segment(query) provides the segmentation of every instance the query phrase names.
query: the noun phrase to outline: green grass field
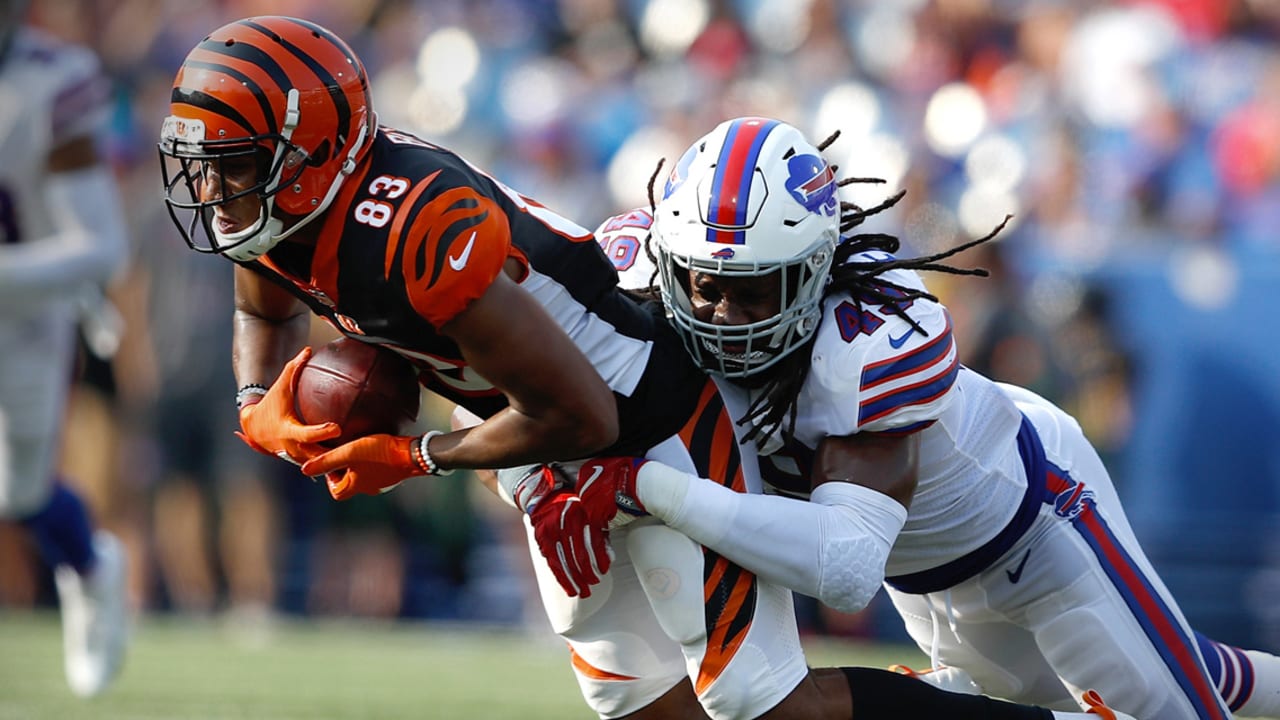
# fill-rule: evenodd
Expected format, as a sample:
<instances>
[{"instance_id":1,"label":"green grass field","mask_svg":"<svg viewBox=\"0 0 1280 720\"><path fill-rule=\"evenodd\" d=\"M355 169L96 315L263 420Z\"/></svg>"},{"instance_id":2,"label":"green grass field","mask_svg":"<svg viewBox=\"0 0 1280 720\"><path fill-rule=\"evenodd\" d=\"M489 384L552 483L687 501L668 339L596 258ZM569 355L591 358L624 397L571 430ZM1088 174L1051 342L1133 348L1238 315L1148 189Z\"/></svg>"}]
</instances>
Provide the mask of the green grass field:
<instances>
[{"instance_id":1,"label":"green grass field","mask_svg":"<svg viewBox=\"0 0 1280 720\"><path fill-rule=\"evenodd\" d=\"M183 720L227 719L282 720L428 718L446 720L565 720L594 718L581 700L563 648L551 635L534 637L508 631L489 632L419 624L370 624L324 621L275 623L265 636L222 623L146 618L137 624L128 662L119 680L105 696L86 702L71 696L63 680L60 631L56 614L0 612L0 720L28 720L90 718L97 720ZM866 665L882 667L895 662L919 664L921 657L913 648L812 640L805 643L810 665Z\"/></svg>"}]
</instances>

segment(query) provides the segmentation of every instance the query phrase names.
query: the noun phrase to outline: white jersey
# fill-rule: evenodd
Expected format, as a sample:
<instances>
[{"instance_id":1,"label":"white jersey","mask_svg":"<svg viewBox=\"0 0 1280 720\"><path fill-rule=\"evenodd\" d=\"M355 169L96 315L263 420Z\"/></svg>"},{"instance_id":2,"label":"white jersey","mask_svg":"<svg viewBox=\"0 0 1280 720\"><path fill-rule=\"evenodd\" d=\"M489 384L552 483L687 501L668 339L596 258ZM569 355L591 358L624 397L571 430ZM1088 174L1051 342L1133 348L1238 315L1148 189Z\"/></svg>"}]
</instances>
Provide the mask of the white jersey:
<instances>
[{"instance_id":1,"label":"white jersey","mask_svg":"<svg viewBox=\"0 0 1280 720\"><path fill-rule=\"evenodd\" d=\"M764 447L759 468L767 489L780 494L807 497L812 456L822 438L864 432L921 434L919 480L904 527L887 560L886 575L891 578L929 570L964 557L993 539L1024 504L1027 484L1016 441L1021 424L1021 413L993 382L959 364L949 315L941 304L926 300L913 300L900 305L922 330L882 306L856 303L849 295L834 295L824 300L824 314L814 346L810 372L799 396L794 443L791 447ZM735 417L741 417L749 398L742 389L721 381L721 388ZM899 270L885 273L884 279L903 287L924 288L915 272Z\"/></svg>"},{"instance_id":2,"label":"white jersey","mask_svg":"<svg viewBox=\"0 0 1280 720\"><path fill-rule=\"evenodd\" d=\"M653 221L652 213L646 208L638 208L609 218L594 231L597 241L614 266L619 276L618 287L629 290L644 290L656 284L656 267L646 253L645 242Z\"/></svg>"},{"instance_id":3,"label":"white jersey","mask_svg":"<svg viewBox=\"0 0 1280 720\"><path fill-rule=\"evenodd\" d=\"M121 250L86 247L80 255L65 263L66 250L52 247L61 239L49 200L47 162L51 151L71 139L93 135L105 118L108 87L93 53L85 48L64 43L36 30L19 28L8 51L0 61L0 278L4 278L6 268L16 275L14 282L37 274L43 281L38 304L33 302L31 288L23 288L20 298L5 297L5 283L0 283L0 295L8 309L0 317L12 320L20 312L25 316L70 315L69 300L76 288L87 281L105 282ZM57 281L64 279L50 264L66 264L65 284ZM85 264L85 254L94 254L93 263Z\"/></svg>"}]
</instances>

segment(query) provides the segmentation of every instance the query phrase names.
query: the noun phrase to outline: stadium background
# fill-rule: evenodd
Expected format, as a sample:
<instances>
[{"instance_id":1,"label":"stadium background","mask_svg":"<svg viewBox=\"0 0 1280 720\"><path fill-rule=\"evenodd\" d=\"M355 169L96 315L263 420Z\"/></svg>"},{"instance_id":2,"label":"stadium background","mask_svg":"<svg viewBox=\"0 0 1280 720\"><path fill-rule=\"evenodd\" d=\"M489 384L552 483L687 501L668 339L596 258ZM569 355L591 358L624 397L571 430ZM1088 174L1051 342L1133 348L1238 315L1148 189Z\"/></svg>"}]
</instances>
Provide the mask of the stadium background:
<instances>
[{"instance_id":1,"label":"stadium background","mask_svg":"<svg viewBox=\"0 0 1280 720\"><path fill-rule=\"evenodd\" d=\"M41 0L32 7L37 24L98 51L114 87L113 115L103 141L122 182L134 242L132 267L110 290L127 323L121 349L110 366L87 358L69 417L67 472L88 491L99 520L125 537L134 560L130 594L140 617L193 618L263 633L285 618L369 618L460 622L547 631L528 579L527 557L511 514L460 475L339 506L284 463L260 462L235 443L229 364L230 265L186 251L163 209L154 143L175 70L190 46L225 21L253 14L293 14L325 24L352 43L371 73L380 120L451 147L512 186L586 226L647 201L645 186L654 166L727 117L761 113L794 122L816 139L842 131L828 156L850 175L885 178L887 185L851 188L847 198L866 206L901 187L907 198L875 226L902 235L909 253L932 252L986 232L1009 212L1015 218L999 243L960 258L993 270L991 279L930 278L953 312L964 362L994 377L1031 387L1075 413L1108 462L1137 534L1195 626L1223 641L1280 651L1280 326L1280 13L1280 4L1263 0L1158 0L1123 2L1046 0L352 0L338 4L313 0ZM49 579L9 526L0 526L0 608L48 607L55 599ZM882 598L862 615L841 617L800 601L805 631L899 643L906 636ZM429 402L423 423L441 426L449 409Z\"/></svg>"}]
</instances>

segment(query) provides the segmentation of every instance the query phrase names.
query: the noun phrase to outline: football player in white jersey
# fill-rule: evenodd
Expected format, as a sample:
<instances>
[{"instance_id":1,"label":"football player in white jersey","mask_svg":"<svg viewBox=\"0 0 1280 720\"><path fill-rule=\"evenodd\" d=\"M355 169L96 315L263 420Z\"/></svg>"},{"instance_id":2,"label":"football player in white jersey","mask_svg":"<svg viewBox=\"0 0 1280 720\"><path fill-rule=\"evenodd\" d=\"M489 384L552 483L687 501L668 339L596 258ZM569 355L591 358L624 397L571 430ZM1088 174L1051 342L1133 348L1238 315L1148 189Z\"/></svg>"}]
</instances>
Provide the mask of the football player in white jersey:
<instances>
[{"instance_id":1,"label":"football player in white jersey","mask_svg":"<svg viewBox=\"0 0 1280 720\"><path fill-rule=\"evenodd\" d=\"M0 515L21 521L37 541L44 558L53 568L62 613L66 675L73 693L88 697L104 691L120 668L127 640L124 553L116 539L104 531L94 532L83 502L69 487L55 480L60 433L72 370L78 314L85 298L101 300L100 288L126 258L125 230L113 175L99 159L93 140L99 122L105 118L107 91L96 59L89 50L66 44L21 24L26 3L0 0L0 501Z\"/></svg>"},{"instance_id":2,"label":"football player in white jersey","mask_svg":"<svg viewBox=\"0 0 1280 720\"><path fill-rule=\"evenodd\" d=\"M788 654L804 662L789 602L774 607L764 607L741 627L751 629L751 637L742 646L763 663L732 663L722 672L737 699L705 702L699 677L696 694L704 712L696 704L676 702L683 687L691 701L696 693L692 684L673 688L660 705L648 706L640 714L648 718L787 718L791 717L872 720L908 717L945 717L957 720L1070 720L1083 717L1132 720L1129 716L1110 710L1095 693L1088 696L1089 713L1059 712L943 690L891 672L867 668L811 668L799 686L780 701L765 702L758 688L776 685L784 676L776 659ZM543 558L557 555L545 547L533 557L542 597L553 626L568 639L585 630L594 633L593 651L600 657L646 658L675 639L695 636L705 610L695 591L704 581L702 568L679 560L681 542L669 537L656 546L653 538L633 534L655 530L651 519L641 523L618 523L611 542L617 554L598 591L584 603L579 590L570 586L558 588ZM594 235L619 272L624 290L639 291L652 285L655 266L642 247L653 217L646 210L638 210L608 219ZM488 471L477 471L487 485L514 506L529 484L536 485L556 475L536 466L503 471L497 479ZM481 420L459 406L453 417L454 430L477 425ZM601 717L618 717L621 713L601 712ZM765 598L777 598L772 586ZM648 455L658 459L661 447ZM614 507L614 495L610 493L608 506ZM555 577L571 575L567 568ZM581 489L589 493L590 480ZM691 665L691 679L698 676ZM534 534L531 544L541 540Z\"/></svg>"},{"instance_id":3,"label":"football player in white jersey","mask_svg":"<svg viewBox=\"0 0 1280 720\"><path fill-rule=\"evenodd\" d=\"M579 476L579 494L601 521L618 523L605 503L647 512L768 580L784 584L845 612L863 608L883 580L910 633L936 666L961 670L989 694L1061 708L1073 707L1084 690L1095 687L1117 708L1141 718L1226 718L1233 710L1249 716L1277 717L1276 657L1217 644L1192 632L1132 534L1108 474L1072 417L1027 390L992 382L958 364L948 312L927 292L913 269L937 269L936 258L896 260L897 239L885 235L849 233L871 212L839 204L833 171L796 129L773 120L745 118L725 123L693 145L673 170L656 209L653 231L663 301L693 356L712 373L739 425L744 461L757 450L762 481L782 498L730 496L658 463L618 459L589 462Z\"/></svg>"}]
</instances>

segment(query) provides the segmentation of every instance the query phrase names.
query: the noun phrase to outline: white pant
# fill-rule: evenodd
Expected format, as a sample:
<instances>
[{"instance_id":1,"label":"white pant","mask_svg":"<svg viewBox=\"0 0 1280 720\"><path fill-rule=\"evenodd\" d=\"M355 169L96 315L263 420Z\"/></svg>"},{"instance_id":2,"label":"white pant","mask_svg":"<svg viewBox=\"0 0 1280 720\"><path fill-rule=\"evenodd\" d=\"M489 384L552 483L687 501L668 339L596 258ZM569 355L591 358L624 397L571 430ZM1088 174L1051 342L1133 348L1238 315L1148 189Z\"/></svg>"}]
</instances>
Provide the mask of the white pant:
<instances>
[{"instance_id":1,"label":"white pant","mask_svg":"<svg viewBox=\"0 0 1280 720\"><path fill-rule=\"evenodd\" d=\"M1013 396L1040 436L1049 466L1049 478L1029 478L1029 482L1047 482L1054 502L1042 506L1032 527L1007 553L980 574L945 591L919 596L888 590L916 644L942 664L965 669L987 694L1068 710L1083 690L1097 689L1112 707L1138 717L1177 720L1231 717L1206 674L1190 627L1141 549L1129 525L1107 471L1075 421L1056 407L1027 392Z\"/></svg>"},{"instance_id":2,"label":"white pant","mask_svg":"<svg viewBox=\"0 0 1280 720\"><path fill-rule=\"evenodd\" d=\"M542 599L553 629L570 645L573 668L587 704L603 718L614 718L642 709L688 676L706 712L715 719L755 718L783 700L809 673L799 639L790 590L762 581L655 520L644 518L611 532L611 543L615 556L610 569L587 599L570 598L562 591L536 547L526 518L535 570ZM649 457L692 471L684 446L677 440L664 443L649 453Z\"/></svg>"},{"instance_id":3,"label":"white pant","mask_svg":"<svg viewBox=\"0 0 1280 720\"><path fill-rule=\"evenodd\" d=\"M0 318L0 517L19 518L40 510L50 495L75 350L74 322L68 317L55 313L50 316Z\"/></svg>"}]
</instances>

